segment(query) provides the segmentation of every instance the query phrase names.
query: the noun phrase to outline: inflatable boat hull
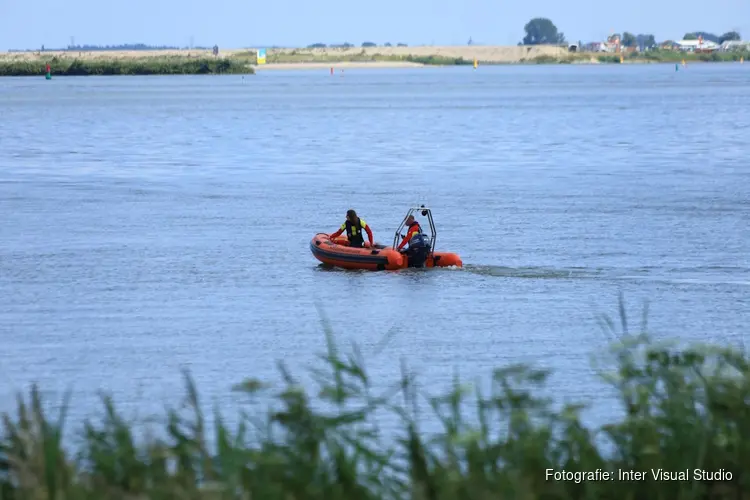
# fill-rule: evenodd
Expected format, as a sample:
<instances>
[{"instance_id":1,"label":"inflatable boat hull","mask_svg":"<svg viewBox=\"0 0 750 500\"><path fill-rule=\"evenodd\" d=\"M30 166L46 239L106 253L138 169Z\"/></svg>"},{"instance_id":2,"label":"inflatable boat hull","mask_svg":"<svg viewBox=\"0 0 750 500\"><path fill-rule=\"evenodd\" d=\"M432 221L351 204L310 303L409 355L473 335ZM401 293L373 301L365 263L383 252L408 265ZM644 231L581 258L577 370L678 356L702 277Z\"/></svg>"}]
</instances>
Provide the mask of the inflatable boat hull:
<instances>
[{"instance_id":1,"label":"inflatable boat hull","mask_svg":"<svg viewBox=\"0 0 750 500\"><path fill-rule=\"evenodd\" d=\"M344 236L333 240L326 234L318 234L310 241L310 248L313 255L316 259L325 264L346 269L379 270L393 270L404 269L408 267L408 259L398 251L378 244L375 248L369 248L369 243L365 243L365 248L353 248L348 246L348 241ZM445 252L434 252L425 263L425 267L462 267L462 262L458 254Z\"/></svg>"}]
</instances>

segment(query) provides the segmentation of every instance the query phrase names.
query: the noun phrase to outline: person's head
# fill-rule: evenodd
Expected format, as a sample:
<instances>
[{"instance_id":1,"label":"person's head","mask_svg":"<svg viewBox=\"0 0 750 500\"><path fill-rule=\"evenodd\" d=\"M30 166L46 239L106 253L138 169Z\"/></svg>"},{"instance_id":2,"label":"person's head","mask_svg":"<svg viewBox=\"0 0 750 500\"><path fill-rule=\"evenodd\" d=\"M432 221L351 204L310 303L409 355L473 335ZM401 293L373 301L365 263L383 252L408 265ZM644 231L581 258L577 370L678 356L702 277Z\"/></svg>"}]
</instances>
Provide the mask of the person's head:
<instances>
[{"instance_id":1,"label":"person's head","mask_svg":"<svg viewBox=\"0 0 750 500\"><path fill-rule=\"evenodd\" d=\"M358 218L356 213L354 209L349 209L346 213L346 219L350 221L352 223L356 223L356 222Z\"/></svg>"},{"instance_id":2,"label":"person's head","mask_svg":"<svg viewBox=\"0 0 750 500\"><path fill-rule=\"evenodd\" d=\"M409 215L405 221L406 225L410 225L415 222L415 219L413 215Z\"/></svg>"}]
</instances>

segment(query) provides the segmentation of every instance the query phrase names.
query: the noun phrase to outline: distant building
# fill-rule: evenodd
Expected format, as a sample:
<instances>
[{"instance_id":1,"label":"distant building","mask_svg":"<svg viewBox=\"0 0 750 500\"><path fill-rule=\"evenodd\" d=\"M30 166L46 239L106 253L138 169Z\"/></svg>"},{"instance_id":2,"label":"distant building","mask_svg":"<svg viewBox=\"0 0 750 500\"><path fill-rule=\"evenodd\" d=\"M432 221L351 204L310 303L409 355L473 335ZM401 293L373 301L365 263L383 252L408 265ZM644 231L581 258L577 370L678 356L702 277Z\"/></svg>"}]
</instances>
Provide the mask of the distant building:
<instances>
[{"instance_id":1,"label":"distant building","mask_svg":"<svg viewBox=\"0 0 750 500\"><path fill-rule=\"evenodd\" d=\"M621 41L618 35L611 35L606 42L590 42L582 45L578 50L588 52L613 53L618 53L623 52L627 53L639 51L641 50L636 46L630 47L625 47L621 45Z\"/></svg>"},{"instance_id":2,"label":"distant building","mask_svg":"<svg viewBox=\"0 0 750 500\"><path fill-rule=\"evenodd\" d=\"M737 50L750 50L750 42L746 41L725 41L720 46L719 50L723 52L727 52Z\"/></svg>"},{"instance_id":3,"label":"distant building","mask_svg":"<svg viewBox=\"0 0 750 500\"><path fill-rule=\"evenodd\" d=\"M675 42L679 50L686 52L711 52L715 51L719 49L719 45L716 43L708 40L704 40L700 39L694 40L682 40Z\"/></svg>"},{"instance_id":4,"label":"distant building","mask_svg":"<svg viewBox=\"0 0 750 500\"><path fill-rule=\"evenodd\" d=\"M607 42L605 44L607 48L607 52L612 52L619 53L621 50L621 36L618 34L612 34L607 38Z\"/></svg>"},{"instance_id":5,"label":"distant building","mask_svg":"<svg viewBox=\"0 0 750 500\"><path fill-rule=\"evenodd\" d=\"M582 51L593 52L608 52L610 51L605 43L601 42L590 42L582 46Z\"/></svg>"}]
</instances>

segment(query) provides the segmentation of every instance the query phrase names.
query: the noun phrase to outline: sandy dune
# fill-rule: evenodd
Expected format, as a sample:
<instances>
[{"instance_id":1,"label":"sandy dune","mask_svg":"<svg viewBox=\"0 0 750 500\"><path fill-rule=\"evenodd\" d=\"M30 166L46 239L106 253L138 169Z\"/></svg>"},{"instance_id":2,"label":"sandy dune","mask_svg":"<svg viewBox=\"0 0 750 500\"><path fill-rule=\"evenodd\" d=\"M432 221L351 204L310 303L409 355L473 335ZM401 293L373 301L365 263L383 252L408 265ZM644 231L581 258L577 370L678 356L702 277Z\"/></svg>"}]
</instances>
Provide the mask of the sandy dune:
<instances>
[{"instance_id":1,"label":"sandy dune","mask_svg":"<svg viewBox=\"0 0 750 500\"><path fill-rule=\"evenodd\" d=\"M320 57L367 55L398 56L405 56L410 55L419 57L438 56L457 58L461 57L467 60L476 59L480 61L499 63L511 63L542 56L562 57L568 54L567 49L556 46L420 46L414 47L374 47L362 48L356 47L345 49L330 48L314 49L275 49L267 50L267 56L276 53L286 53L309 54Z\"/></svg>"}]
</instances>

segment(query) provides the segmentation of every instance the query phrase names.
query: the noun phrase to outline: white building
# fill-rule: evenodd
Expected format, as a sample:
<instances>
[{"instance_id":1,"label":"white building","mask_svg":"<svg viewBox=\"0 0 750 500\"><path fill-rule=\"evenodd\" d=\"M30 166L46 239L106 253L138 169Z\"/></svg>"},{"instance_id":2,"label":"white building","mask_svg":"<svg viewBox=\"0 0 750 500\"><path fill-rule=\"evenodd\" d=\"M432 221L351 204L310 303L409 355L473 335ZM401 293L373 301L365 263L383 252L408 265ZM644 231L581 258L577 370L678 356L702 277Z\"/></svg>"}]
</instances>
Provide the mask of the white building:
<instances>
[{"instance_id":1,"label":"white building","mask_svg":"<svg viewBox=\"0 0 750 500\"><path fill-rule=\"evenodd\" d=\"M604 42L590 42L592 43L585 44L583 48L584 50L592 52L615 52L614 44L610 46Z\"/></svg>"},{"instance_id":2,"label":"white building","mask_svg":"<svg viewBox=\"0 0 750 500\"><path fill-rule=\"evenodd\" d=\"M720 49L722 52L726 52L736 50L746 50L750 49L750 42L746 41L726 41L721 44Z\"/></svg>"},{"instance_id":3,"label":"white building","mask_svg":"<svg viewBox=\"0 0 750 500\"><path fill-rule=\"evenodd\" d=\"M675 42L679 49L679 50L687 52L703 51L705 52L718 50L720 46L716 43L708 40L681 40L676 42Z\"/></svg>"}]
</instances>

